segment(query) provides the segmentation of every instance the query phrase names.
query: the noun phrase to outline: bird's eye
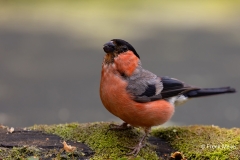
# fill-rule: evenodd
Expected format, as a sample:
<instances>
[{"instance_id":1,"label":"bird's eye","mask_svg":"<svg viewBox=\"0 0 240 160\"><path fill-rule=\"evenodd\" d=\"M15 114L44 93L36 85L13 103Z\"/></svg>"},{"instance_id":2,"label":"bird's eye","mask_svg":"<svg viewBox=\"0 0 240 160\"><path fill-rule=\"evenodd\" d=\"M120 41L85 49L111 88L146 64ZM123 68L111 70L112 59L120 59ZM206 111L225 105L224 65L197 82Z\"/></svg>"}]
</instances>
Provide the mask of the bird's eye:
<instances>
[{"instance_id":1,"label":"bird's eye","mask_svg":"<svg viewBox=\"0 0 240 160\"><path fill-rule=\"evenodd\" d=\"M124 52L128 50L127 46L122 46L122 49Z\"/></svg>"}]
</instances>

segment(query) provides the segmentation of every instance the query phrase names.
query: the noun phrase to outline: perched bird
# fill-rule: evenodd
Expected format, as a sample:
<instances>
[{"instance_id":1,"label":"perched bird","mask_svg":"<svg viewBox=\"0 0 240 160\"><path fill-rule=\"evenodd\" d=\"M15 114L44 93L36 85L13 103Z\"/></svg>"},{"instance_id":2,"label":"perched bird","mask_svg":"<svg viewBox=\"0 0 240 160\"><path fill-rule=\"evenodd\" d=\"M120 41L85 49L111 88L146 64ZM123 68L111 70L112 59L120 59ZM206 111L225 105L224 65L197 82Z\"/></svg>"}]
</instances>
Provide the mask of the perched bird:
<instances>
[{"instance_id":1,"label":"perched bird","mask_svg":"<svg viewBox=\"0 0 240 160\"><path fill-rule=\"evenodd\" d=\"M100 88L100 94L101 100L106 109L110 112L124 121L124 122L121 126L113 125L109 126L113 129L127 129L129 124L134 127L143 127L145 134L129 154L137 155L140 150L144 145L144 141L150 131L151 127L163 124L171 118L174 112L174 106L182 103L191 98L228 93L234 93L235 89L230 87L212 88L201 88L185 84L185 83L174 78L158 76L151 72L143 68L140 59L140 57L132 45L125 41L120 39L113 39L105 44L104 43L103 49L106 53L102 65Z\"/></svg>"}]
</instances>

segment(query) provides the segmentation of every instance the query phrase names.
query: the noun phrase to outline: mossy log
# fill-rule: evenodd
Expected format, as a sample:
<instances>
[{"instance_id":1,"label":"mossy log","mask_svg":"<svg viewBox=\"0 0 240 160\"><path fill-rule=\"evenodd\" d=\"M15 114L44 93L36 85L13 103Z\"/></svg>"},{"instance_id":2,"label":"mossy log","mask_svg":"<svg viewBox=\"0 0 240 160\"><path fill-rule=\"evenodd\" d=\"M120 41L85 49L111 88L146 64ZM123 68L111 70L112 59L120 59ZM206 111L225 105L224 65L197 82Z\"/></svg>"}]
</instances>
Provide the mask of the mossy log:
<instances>
[{"instance_id":1,"label":"mossy log","mask_svg":"<svg viewBox=\"0 0 240 160\"><path fill-rule=\"evenodd\" d=\"M55 159L91 159L95 160L100 159L109 159L126 160L130 159L139 160L177 159L210 159L214 160L219 159L240 159L240 129L236 128L229 129L221 128L214 126L186 126L161 128L163 127L153 128L151 134L147 140L146 145L140 152L137 157L129 156L125 155L131 150L127 148L135 145L143 134L142 130L140 128L136 128L122 131L117 131L109 130L109 123L98 123L88 123L82 124L76 123L53 125L36 125L32 127L21 129L8 130L8 127L0 126L0 159L26 159L30 160ZM75 149L70 152L64 148L63 143L65 141Z\"/></svg>"}]
</instances>

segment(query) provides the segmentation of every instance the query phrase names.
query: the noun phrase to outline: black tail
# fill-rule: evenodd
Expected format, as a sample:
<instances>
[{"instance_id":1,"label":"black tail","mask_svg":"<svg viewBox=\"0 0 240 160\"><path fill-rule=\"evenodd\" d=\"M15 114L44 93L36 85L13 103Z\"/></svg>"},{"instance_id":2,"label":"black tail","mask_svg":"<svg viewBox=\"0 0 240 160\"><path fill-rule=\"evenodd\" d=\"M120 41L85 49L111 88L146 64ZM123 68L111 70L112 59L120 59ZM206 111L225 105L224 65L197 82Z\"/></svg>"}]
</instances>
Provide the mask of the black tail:
<instances>
[{"instance_id":1,"label":"black tail","mask_svg":"<svg viewBox=\"0 0 240 160\"><path fill-rule=\"evenodd\" d=\"M221 94L228 93L234 93L237 91L233 88L229 87L223 87L219 88L204 88L193 90L188 91L182 94L185 96L191 98L206 96Z\"/></svg>"}]
</instances>

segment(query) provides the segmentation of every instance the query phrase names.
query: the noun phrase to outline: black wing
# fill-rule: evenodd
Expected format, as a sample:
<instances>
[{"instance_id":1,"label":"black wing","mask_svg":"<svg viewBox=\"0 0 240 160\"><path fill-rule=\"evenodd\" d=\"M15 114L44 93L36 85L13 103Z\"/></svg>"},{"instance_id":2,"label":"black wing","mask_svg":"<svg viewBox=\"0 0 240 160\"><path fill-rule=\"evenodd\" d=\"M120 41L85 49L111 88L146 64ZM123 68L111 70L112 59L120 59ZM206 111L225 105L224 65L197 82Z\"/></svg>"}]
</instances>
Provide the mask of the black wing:
<instances>
[{"instance_id":1,"label":"black wing","mask_svg":"<svg viewBox=\"0 0 240 160\"><path fill-rule=\"evenodd\" d=\"M191 90L195 90L199 88L189 86L182 82L176 79L167 77L160 77L161 81L163 85L163 90L161 92L162 98L164 99L176 96L183 93Z\"/></svg>"},{"instance_id":2,"label":"black wing","mask_svg":"<svg viewBox=\"0 0 240 160\"><path fill-rule=\"evenodd\" d=\"M156 92L156 85L150 84L148 84L145 90L142 94L138 95L134 95L134 100L141 103L153 101L162 99L166 99L172 97L182 94L191 90L195 90L200 88L193 87L186 85L182 82L176 79L167 77L158 77L159 79L159 81L162 85L162 90L157 95Z\"/></svg>"},{"instance_id":3,"label":"black wing","mask_svg":"<svg viewBox=\"0 0 240 160\"><path fill-rule=\"evenodd\" d=\"M227 93L235 93L236 91L235 89L230 87L210 88L200 88L191 86L184 83L176 79L167 77L158 77L159 79L158 84L161 83L162 85L162 89L158 94L156 85L152 84L148 84L145 89L143 93L139 95L134 95L134 100L141 103L153 101L162 99L166 99L183 94L185 96L190 98L206 96Z\"/></svg>"}]
</instances>

